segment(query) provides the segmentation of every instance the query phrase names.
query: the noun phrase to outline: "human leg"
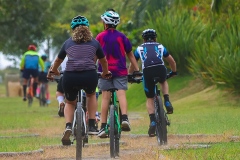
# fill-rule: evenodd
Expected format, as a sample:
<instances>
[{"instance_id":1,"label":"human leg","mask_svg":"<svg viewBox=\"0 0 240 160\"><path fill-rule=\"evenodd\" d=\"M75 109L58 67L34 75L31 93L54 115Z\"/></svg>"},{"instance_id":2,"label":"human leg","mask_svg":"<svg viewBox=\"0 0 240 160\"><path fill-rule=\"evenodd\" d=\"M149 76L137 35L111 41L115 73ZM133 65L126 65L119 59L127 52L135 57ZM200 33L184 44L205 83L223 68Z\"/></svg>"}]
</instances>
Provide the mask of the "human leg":
<instances>
[{"instance_id":1,"label":"human leg","mask_svg":"<svg viewBox=\"0 0 240 160\"><path fill-rule=\"evenodd\" d=\"M169 91L169 87L167 81L162 82L164 83L160 83L162 90L162 91L164 98L164 104L166 108L167 112L167 114L172 114L173 112L173 107L169 99L169 93L168 95Z\"/></svg>"},{"instance_id":2,"label":"human leg","mask_svg":"<svg viewBox=\"0 0 240 160\"><path fill-rule=\"evenodd\" d=\"M91 135L99 133L98 132L97 128L95 126L95 116L97 109L97 103L95 91L94 93L88 94L86 94L86 104L88 112L89 120L89 132L87 132Z\"/></svg>"}]
</instances>

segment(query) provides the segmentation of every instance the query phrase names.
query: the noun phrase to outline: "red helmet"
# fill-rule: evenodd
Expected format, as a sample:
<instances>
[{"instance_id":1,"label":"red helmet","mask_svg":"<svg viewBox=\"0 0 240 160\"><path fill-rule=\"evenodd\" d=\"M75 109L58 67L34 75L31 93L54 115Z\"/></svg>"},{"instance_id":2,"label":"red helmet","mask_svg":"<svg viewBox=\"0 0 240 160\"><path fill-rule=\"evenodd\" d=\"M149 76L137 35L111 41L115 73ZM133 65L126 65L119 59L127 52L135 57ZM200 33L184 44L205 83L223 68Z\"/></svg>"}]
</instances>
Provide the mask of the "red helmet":
<instances>
[{"instance_id":1,"label":"red helmet","mask_svg":"<svg viewBox=\"0 0 240 160\"><path fill-rule=\"evenodd\" d=\"M36 46L31 44L31 45L28 46L28 50L31 50L36 51L37 49L37 47Z\"/></svg>"}]
</instances>

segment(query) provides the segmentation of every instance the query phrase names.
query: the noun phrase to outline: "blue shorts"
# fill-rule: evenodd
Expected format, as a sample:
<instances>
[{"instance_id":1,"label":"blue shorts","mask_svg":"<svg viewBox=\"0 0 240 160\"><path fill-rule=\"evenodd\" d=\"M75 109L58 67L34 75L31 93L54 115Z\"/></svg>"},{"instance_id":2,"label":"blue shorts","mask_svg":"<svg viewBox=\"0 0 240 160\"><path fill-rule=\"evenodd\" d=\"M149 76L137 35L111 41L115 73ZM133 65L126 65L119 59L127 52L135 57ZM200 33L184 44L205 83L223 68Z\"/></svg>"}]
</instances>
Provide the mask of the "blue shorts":
<instances>
[{"instance_id":1,"label":"blue shorts","mask_svg":"<svg viewBox=\"0 0 240 160\"><path fill-rule=\"evenodd\" d=\"M31 75L34 79L35 78L38 77L39 73L38 69L25 69L24 68L22 77L26 79L29 79Z\"/></svg>"}]
</instances>

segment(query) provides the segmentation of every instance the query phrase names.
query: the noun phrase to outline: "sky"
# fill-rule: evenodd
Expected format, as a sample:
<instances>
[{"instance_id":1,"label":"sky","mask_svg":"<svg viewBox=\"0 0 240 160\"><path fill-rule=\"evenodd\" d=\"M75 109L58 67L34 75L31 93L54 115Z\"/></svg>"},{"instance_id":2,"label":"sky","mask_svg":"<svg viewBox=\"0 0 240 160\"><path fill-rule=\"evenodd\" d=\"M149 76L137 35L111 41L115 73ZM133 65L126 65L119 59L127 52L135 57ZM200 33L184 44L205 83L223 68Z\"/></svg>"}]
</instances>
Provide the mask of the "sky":
<instances>
[{"instance_id":1,"label":"sky","mask_svg":"<svg viewBox=\"0 0 240 160\"><path fill-rule=\"evenodd\" d=\"M0 70L4 69L8 66L13 66L13 62L12 62L8 60L7 59L0 51Z\"/></svg>"}]
</instances>

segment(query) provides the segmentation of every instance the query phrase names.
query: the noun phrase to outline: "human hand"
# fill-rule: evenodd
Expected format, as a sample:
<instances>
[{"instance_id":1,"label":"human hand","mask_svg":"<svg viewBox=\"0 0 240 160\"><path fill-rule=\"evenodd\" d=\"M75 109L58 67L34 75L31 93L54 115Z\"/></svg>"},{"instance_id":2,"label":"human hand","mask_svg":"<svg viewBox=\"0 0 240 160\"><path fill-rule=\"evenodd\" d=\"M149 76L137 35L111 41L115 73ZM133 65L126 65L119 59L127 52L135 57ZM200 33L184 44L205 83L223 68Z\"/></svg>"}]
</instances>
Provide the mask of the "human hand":
<instances>
[{"instance_id":1,"label":"human hand","mask_svg":"<svg viewBox=\"0 0 240 160\"><path fill-rule=\"evenodd\" d=\"M167 73L167 79L175 76L179 74L176 72L170 71L168 75Z\"/></svg>"},{"instance_id":2,"label":"human hand","mask_svg":"<svg viewBox=\"0 0 240 160\"><path fill-rule=\"evenodd\" d=\"M102 72L101 77L105 78L106 79L110 79L112 77L112 73L110 71L106 72L108 73Z\"/></svg>"}]
</instances>

